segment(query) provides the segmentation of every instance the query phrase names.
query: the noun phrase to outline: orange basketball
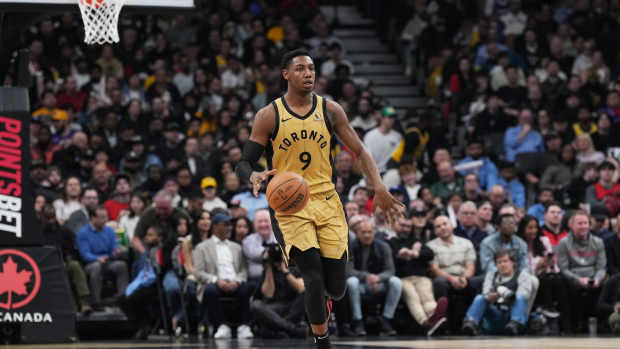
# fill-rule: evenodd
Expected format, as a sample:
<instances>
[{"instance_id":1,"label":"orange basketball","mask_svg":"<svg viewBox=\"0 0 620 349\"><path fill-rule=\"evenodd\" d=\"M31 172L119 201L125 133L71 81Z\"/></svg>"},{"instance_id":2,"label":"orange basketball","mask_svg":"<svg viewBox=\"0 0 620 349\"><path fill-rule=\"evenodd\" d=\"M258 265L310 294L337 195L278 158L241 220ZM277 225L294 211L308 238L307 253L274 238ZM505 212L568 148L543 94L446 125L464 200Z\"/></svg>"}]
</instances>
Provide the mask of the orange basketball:
<instances>
[{"instance_id":1,"label":"orange basketball","mask_svg":"<svg viewBox=\"0 0 620 349\"><path fill-rule=\"evenodd\" d=\"M298 174L291 172L283 172L275 175L268 184L266 193L269 206L277 212L281 214L293 214L303 209L307 204L309 197L309 187L306 181Z\"/></svg>"}]
</instances>

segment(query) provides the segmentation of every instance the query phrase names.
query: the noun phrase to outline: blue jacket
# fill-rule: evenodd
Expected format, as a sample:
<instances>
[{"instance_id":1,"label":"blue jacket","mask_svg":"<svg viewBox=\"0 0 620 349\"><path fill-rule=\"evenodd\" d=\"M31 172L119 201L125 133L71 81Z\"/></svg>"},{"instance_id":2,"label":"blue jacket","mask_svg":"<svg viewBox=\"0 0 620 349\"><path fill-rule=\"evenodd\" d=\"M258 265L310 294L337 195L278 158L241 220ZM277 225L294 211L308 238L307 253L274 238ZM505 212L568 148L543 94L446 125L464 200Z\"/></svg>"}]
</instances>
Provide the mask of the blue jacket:
<instances>
[{"instance_id":1,"label":"blue jacket","mask_svg":"<svg viewBox=\"0 0 620 349\"><path fill-rule=\"evenodd\" d=\"M78 249L81 257L84 262L89 263L95 261L102 256L114 257L114 251L118 245L116 234L112 228L108 226L104 226L101 231L95 231L93 224L87 224L78 231L77 240Z\"/></svg>"},{"instance_id":2,"label":"blue jacket","mask_svg":"<svg viewBox=\"0 0 620 349\"><path fill-rule=\"evenodd\" d=\"M506 160L513 162L517 154L527 152L544 152L545 150L543 139L539 132L532 130L525 136L523 142L519 143L519 135L522 129L522 126L517 126L506 129L504 141Z\"/></svg>"},{"instance_id":3,"label":"blue jacket","mask_svg":"<svg viewBox=\"0 0 620 349\"><path fill-rule=\"evenodd\" d=\"M509 182L498 176L494 181L489 182L489 188L495 185L499 185L503 187L508 199L512 201L516 206L521 208L525 206L526 198L526 193L524 187L518 180L514 179Z\"/></svg>"},{"instance_id":4,"label":"blue jacket","mask_svg":"<svg viewBox=\"0 0 620 349\"><path fill-rule=\"evenodd\" d=\"M514 255L516 258L515 269L520 270L529 270L529 264L528 247L524 240L514 234L508 243L504 243L502 240L500 231L498 233L488 236L483 240L480 246L480 264L483 273L486 273L497 270L494 259L494 253L501 248L505 248L513 251Z\"/></svg>"},{"instance_id":5,"label":"blue jacket","mask_svg":"<svg viewBox=\"0 0 620 349\"><path fill-rule=\"evenodd\" d=\"M490 187L488 184L490 180L494 180L498 175L498 170L495 164L487 157L482 157L477 160L483 160L483 165L476 171L472 170L460 171L458 172L464 177L468 174L473 172L477 172L480 184L480 189L487 191ZM474 161L476 161L470 157L466 157L457 164L460 165Z\"/></svg>"}]
</instances>

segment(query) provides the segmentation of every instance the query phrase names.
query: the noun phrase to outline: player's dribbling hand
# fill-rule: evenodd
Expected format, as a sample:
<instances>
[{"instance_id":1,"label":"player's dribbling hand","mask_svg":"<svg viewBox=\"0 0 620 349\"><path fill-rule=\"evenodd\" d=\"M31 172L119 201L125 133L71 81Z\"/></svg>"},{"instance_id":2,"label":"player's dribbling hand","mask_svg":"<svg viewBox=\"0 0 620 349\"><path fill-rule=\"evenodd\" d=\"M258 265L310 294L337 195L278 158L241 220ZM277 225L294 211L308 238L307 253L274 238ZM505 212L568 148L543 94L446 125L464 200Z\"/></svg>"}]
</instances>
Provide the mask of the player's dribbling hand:
<instances>
[{"instance_id":1,"label":"player's dribbling hand","mask_svg":"<svg viewBox=\"0 0 620 349\"><path fill-rule=\"evenodd\" d=\"M375 190L375 195L373 201L373 212L376 207L378 207L384 212L386 220L389 226L392 227L394 223L402 214L406 209L405 205L393 197L387 190L384 185Z\"/></svg>"},{"instance_id":2,"label":"player's dribbling hand","mask_svg":"<svg viewBox=\"0 0 620 349\"><path fill-rule=\"evenodd\" d=\"M253 195L258 198L258 193L260 189L262 182L266 180L270 175L275 175L277 170L275 169L270 169L272 170L267 170L259 172L256 171L252 172L252 173L249 180L252 185Z\"/></svg>"}]
</instances>

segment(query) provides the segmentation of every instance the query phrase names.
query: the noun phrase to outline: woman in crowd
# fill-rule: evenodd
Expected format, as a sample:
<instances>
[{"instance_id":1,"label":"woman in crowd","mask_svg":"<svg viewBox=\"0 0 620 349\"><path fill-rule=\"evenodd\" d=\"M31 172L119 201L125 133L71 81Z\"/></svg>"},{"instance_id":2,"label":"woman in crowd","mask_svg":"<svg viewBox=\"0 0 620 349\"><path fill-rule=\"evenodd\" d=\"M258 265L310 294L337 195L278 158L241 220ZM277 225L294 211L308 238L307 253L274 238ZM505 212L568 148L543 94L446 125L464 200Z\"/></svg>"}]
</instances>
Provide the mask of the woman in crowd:
<instances>
[{"instance_id":1,"label":"woman in crowd","mask_svg":"<svg viewBox=\"0 0 620 349\"><path fill-rule=\"evenodd\" d=\"M241 216L233 220L233 229L231 237L231 241L237 242L237 243L241 244L241 241L247 236L253 233L253 226L251 221L245 216Z\"/></svg>"},{"instance_id":2,"label":"woman in crowd","mask_svg":"<svg viewBox=\"0 0 620 349\"><path fill-rule=\"evenodd\" d=\"M543 235L537 219L531 215L527 215L520 221L517 233L527 244L528 250L530 273L538 278L540 283L536 299L536 303L539 307L539 311L549 318L556 318L561 314L556 310L560 308L562 313L566 313L564 308L567 306L568 296L562 275L560 273L557 264L557 255L552 249L551 243L547 237ZM570 328L570 323L567 316L561 318L562 324L562 328L565 332Z\"/></svg>"}]
</instances>

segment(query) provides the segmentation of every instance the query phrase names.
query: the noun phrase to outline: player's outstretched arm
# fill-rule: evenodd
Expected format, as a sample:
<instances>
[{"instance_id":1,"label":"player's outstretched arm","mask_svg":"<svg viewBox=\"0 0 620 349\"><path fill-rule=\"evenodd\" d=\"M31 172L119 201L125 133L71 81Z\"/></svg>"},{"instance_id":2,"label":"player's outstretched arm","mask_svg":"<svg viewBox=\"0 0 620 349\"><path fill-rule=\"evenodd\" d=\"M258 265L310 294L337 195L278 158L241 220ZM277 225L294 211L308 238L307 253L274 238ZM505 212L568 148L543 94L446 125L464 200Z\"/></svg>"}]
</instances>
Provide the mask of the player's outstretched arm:
<instances>
[{"instance_id":1,"label":"player's outstretched arm","mask_svg":"<svg viewBox=\"0 0 620 349\"><path fill-rule=\"evenodd\" d=\"M344 111L340 105L332 101L327 101L327 112L335 133L346 146L360 159L363 171L367 181L374 189L375 195L373 201L373 207L379 207L385 214L390 226L395 220L405 210L405 206L391 195L384 184L382 183L378 169L374 161L355 131L350 125Z\"/></svg>"},{"instance_id":2,"label":"player's outstretched arm","mask_svg":"<svg viewBox=\"0 0 620 349\"><path fill-rule=\"evenodd\" d=\"M269 175L275 174L275 169L260 171L255 171L256 165L258 161L264 152L267 143L275 127L275 110L271 104L259 110L255 116L250 137L244 147L242 157L236 168L236 172L242 182L245 183L249 182L252 183L253 191L254 196L258 197L258 192L263 181L267 179Z\"/></svg>"}]
</instances>

